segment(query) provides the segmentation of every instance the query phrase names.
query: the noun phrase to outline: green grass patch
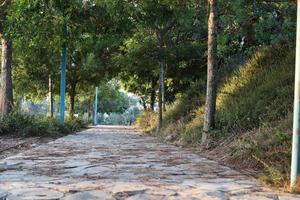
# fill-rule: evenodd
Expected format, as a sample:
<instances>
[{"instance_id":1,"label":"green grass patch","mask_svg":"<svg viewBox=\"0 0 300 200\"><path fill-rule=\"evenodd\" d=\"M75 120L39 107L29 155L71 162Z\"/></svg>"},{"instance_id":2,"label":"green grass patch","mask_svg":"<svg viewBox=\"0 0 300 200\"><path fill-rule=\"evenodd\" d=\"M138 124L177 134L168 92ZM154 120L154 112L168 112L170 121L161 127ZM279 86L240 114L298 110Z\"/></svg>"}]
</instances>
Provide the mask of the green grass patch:
<instances>
[{"instance_id":1,"label":"green grass patch","mask_svg":"<svg viewBox=\"0 0 300 200\"><path fill-rule=\"evenodd\" d=\"M235 72L228 80L226 84L220 89L217 100L217 123L218 129L244 132L260 126L261 123L279 120L287 115L292 109L293 105L294 71L294 51L290 50L294 48L285 44L278 44L273 46L265 48L259 51L243 66Z\"/></svg>"}]
</instances>

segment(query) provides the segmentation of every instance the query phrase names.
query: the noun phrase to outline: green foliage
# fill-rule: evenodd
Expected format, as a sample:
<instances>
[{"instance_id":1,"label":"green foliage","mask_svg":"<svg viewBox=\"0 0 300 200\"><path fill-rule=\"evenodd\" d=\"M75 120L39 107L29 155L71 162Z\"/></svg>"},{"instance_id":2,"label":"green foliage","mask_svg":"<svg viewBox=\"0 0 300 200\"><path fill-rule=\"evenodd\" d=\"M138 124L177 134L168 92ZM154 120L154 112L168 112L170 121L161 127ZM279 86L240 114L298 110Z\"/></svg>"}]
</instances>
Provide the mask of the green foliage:
<instances>
[{"instance_id":1,"label":"green foliage","mask_svg":"<svg viewBox=\"0 0 300 200\"><path fill-rule=\"evenodd\" d=\"M220 1L221 12L220 19L221 29L218 41L218 48L220 56L225 56L228 61L231 57L237 54L241 54L250 55L255 51L255 47L262 45L269 45L283 40L290 41L290 42L295 40L296 10L295 4L290 2L262 1L237 0L233 1Z\"/></svg>"},{"instance_id":2,"label":"green foliage","mask_svg":"<svg viewBox=\"0 0 300 200\"><path fill-rule=\"evenodd\" d=\"M205 68L200 66L205 66L206 58L205 60L206 40L200 40L200 37L206 38L206 25L205 18L206 6L206 1L195 2L193 1L146 1L133 1L129 4L133 4L131 13L135 27L131 36L124 43L121 54L115 57L115 61L123 69L119 76L123 82L126 89L143 97L148 104L152 103L151 97L157 97L156 93L158 88L159 60L164 60L166 64L165 70L166 84L166 102L172 103L177 93L181 93L190 86L190 82L199 78L199 76L204 76ZM161 44L165 47L163 50L159 47ZM160 34L164 36L159 40Z\"/></svg>"},{"instance_id":3,"label":"green foliage","mask_svg":"<svg viewBox=\"0 0 300 200\"><path fill-rule=\"evenodd\" d=\"M14 135L24 137L32 136L47 137L56 137L75 132L79 130L85 126L83 122L79 119L69 120L66 121L65 125L61 125L58 119L39 116L30 115L22 113L17 109L14 109L9 115L0 118L0 135Z\"/></svg>"},{"instance_id":4,"label":"green foliage","mask_svg":"<svg viewBox=\"0 0 300 200\"><path fill-rule=\"evenodd\" d=\"M106 114L115 113L122 113L126 111L130 106L136 104L136 103L133 97L131 97L126 93L122 91L121 90L119 83L116 81L111 81L109 82L103 83L99 85L99 98L98 111L101 113L108 113ZM86 90L83 90L78 93L78 100L75 108L76 112L81 113L83 113L92 109L95 97L95 88L91 87L90 88L86 88Z\"/></svg>"}]
</instances>

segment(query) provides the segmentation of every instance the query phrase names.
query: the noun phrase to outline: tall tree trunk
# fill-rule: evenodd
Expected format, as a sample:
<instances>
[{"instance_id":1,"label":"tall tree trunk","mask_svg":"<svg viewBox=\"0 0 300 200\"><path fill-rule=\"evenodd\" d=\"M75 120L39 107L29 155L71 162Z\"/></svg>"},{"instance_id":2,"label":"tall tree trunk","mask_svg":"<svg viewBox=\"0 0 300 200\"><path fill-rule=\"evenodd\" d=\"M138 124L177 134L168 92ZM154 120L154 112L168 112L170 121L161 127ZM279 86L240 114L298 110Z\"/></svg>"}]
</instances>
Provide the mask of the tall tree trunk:
<instances>
[{"instance_id":1,"label":"tall tree trunk","mask_svg":"<svg viewBox=\"0 0 300 200\"><path fill-rule=\"evenodd\" d=\"M48 88L49 92L49 115L52 119L54 111L53 96L53 83L52 76L50 73L49 78Z\"/></svg>"},{"instance_id":2,"label":"tall tree trunk","mask_svg":"<svg viewBox=\"0 0 300 200\"><path fill-rule=\"evenodd\" d=\"M164 75L163 80L164 78L164 92L163 99L164 97L163 102L163 109L165 113L166 111L166 95L167 97L166 92L165 79L167 71L168 71L168 66L166 61L165 59L164 66Z\"/></svg>"},{"instance_id":3,"label":"tall tree trunk","mask_svg":"<svg viewBox=\"0 0 300 200\"><path fill-rule=\"evenodd\" d=\"M162 104L163 112L167 111L166 110L165 97L165 65L166 67L165 62L162 62L161 76L162 82L161 80L162 84Z\"/></svg>"},{"instance_id":4,"label":"tall tree trunk","mask_svg":"<svg viewBox=\"0 0 300 200\"><path fill-rule=\"evenodd\" d=\"M160 65L159 82L159 99L158 106L159 114L158 118L159 116L158 127L157 126L159 132L160 131L161 131L163 120L163 97L164 85L164 81L163 77L164 69L163 63L164 62L160 61Z\"/></svg>"},{"instance_id":5,"label":"tall tree trunk","mask_svg":"<svg viewBox=\"0 0 300 200\"><path fill-rule=\"evenodd\" d=\"M74 111L75 104L76 90L77 82L75 81L71 81L70 84L70 91L69 93L70 101L69 114L72 119L74 117L74 113L75 109Z\"/></svg>"},{"instance_id":6,"label":"tall tree trunk","mask_svg":"<svg viewBox=\"0 0 300 200\"><path fill-rule=\"evenodd\" d=\"M161 95L162 107L164 113L166 110L165 94L165 62L161 62L160 71L161 75L160 73L161 83Z\"/></svg>"},{"instance_id":7,"label":"tall tree trunk","mask_svg":"<svg viewBox=\"0 0 300 200\"><path fill-rule=\"evenodd\" d=\"M160 69L159 78L159 97L158 108L159 112L158 121L158 131L161 131L161 129L163 125L163 116L164 92L164 61L165 57L164 46L164 34L162 30L158 30L160 31L157 31L157 38L159 43L160 53L161 54L159 60L160 58L159 65Z\"/></svg>"},{"instance_id":8,"label":"tall tree trunk","mask_svg":"<svg viewBox=\"0 0 300 200\"><path fill-rule=\"evenodd\" d=\"M154 111L155 101L156 93L157 79L155 79L153 78L151 82L151 88L150 103L150 108L153 112Z\"/></svg>"},{"instance_id":9,"label":"tall tree trunk","mask_svg":"<svg viewBox=\"0 0 300 200\"><path fill-rule=\"evenodd\" d=\"M2 59L1 65L0 96L0 114L2 115L6 115L11 111L13 104L13 96L12 75L12 42L8 40L6 40L2 35L1 43L2 41L2 50L1 61Z\"/></svg>"},{"instance_id":10,"label":"tall tree trunk","mask_svg":"<svg viewBox=\"0 0 300 200\"><path fill-rule=\"evenodd\" d=\"M217 12L217 5L216 0L208 0L209 6L208 32L208 51L207 74L207 87L206 102L205 109L204 122L202 138L202 144L206 143L208 131L213 128L215 124L216 97L217 91L217 19L218 21Z\"/></svg>"}]
</instances>

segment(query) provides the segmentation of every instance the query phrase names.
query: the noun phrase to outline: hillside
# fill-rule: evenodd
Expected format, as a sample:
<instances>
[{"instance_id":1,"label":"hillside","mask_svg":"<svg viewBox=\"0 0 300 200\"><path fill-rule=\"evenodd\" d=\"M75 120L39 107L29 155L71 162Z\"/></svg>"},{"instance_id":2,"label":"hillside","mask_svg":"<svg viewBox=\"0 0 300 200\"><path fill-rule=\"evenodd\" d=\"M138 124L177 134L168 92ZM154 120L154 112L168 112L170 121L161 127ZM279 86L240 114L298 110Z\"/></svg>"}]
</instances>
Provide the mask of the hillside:
<instances>
[{"instance_id":1,"label":"hillside","mask_svg":"<svg viewBox=\"0 0 300 200\"><path fill-rule=\"evenodd\" d=\"M220 83L217 99L217 109L216 130L210 135L208 147L201 147L207 154L224 163L230 163L230 165L243 169L248 169L260 172L258 176L265 181L280 186L287 182L289 177L292 128L293 91L294 73L294 47L285 43L280 43L259 49L246 63L240 66ZM205 86L205 82L198 82L185 94L178 95L176 102L168 109L164 117L165 120L164 129L162 136L169 140L178 144L198 146L200 141L203 121ZM155 131L155 119L152 124L148 122L156 118L153 113L144 113L137 122L137 126L148 131Z\"/></svg>"}]
</instances>

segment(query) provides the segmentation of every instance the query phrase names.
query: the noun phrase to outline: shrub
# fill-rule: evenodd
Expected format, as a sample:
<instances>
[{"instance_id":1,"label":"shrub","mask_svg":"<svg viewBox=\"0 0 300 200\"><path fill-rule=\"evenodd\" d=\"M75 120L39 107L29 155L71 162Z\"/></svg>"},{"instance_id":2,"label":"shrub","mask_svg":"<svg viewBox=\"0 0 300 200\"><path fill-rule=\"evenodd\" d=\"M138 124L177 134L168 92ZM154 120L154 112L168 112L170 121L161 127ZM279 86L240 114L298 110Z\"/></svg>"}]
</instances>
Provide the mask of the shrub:
<instances>
[{"instance_id":1,"label":"shrub","mask_svg":"<svg viewBox=\"0 0 300 200\"><path fill-rule=\"evenodd\" d=\"M56 137L62 135L71 133L79 130L85 126L82 121L77 119L73 120L67 120L65 125L61 125L58 119L54 118L50 118L43 116L37 116L25 114L21 112L17 109L13 109L13 111L9 114L0 118L0 135L15 135L24 137L31 136L35 136Z\"/></svg>"},{"instance_id":2,"label":"shrub","mask_svg":"<svg viewBox=\"0 0 300 200\"><path fill-rule=\"evenodd\" d=\"M155 131L155 130L157 126L158 117L157 113L150 111L145 111L141 113L137 118L134 126L138 129L142 131L143 132L149 133Z\"/></svg>"}]
</instances>

